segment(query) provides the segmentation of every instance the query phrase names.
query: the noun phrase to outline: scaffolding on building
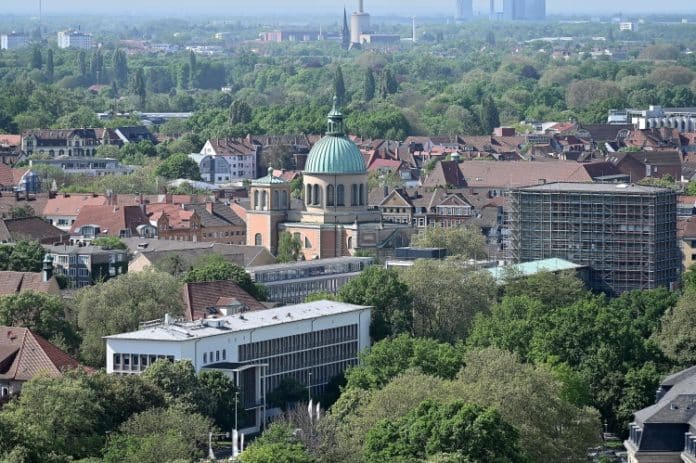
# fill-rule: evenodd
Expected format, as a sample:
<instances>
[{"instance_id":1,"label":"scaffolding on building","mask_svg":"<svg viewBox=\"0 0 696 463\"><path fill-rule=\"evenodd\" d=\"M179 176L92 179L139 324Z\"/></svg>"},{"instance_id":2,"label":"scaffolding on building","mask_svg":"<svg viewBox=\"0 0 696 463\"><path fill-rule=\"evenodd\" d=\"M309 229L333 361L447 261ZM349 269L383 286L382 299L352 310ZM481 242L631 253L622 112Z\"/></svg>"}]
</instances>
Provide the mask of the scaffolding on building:
<instances>
[{"instance_id":1,"label":"scaffolding on building","mask_svg":"<svg viewBox=\"0 0 696 463\"><path fill-rule=\"evenodd\" d=\"M636 289L650 289L660 286L672 287L677 282L681 262L676 236L676 193L669 189L622 184L555 183L522 188L512 191L510 212L511 250L516 263L551 258L562 258L591 268L589 284L593 288L613 295Z\"/></svg>"}]
</instances>

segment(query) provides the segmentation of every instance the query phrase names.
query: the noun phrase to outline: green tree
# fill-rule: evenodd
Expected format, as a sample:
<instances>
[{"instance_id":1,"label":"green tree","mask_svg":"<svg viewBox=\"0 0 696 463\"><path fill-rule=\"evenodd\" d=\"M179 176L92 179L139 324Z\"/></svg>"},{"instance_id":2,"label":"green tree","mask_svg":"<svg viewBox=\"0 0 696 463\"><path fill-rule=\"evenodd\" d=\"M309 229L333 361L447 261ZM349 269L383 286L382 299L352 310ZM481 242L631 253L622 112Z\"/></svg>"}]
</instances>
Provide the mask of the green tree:
<instances>
[{"instance_id":1,"label":"green tree","mask_svg":"<svg viewBox=\"0 0 696 463\"><path fill-rule=\"evenodd\" d=\"M109 463L157 463L165 461L170 462L182 460L187 461L197 461L204 457L208 439L208 432L217 432L209 419L182 406L171 406L167 408L155 408L137 414L121 425L117 434L109 440L104 456L104 462Z\"/></svg>"},{"instance_id":2,"label":"green tree","mask_svg":"<svg viewBox=\"0 0 696 463\"><path fill-rule=\"evenodd\" d=\"M22 240L13 245L0 245L0 255L6 255L7 259L0 259L0 270L8 270L22 272L37 272L41 271L45 252L42 246L37 241L26 241Z\"/></svg>"},{"instance_id":3,"label":"green tree","mask_svg":"<svg viewBox=\"0 0 696 463\"><path fill-rule=\"evenodd\" d=\"M295 434L294 429L290 426L282 424L272 424L267 430L248 447L245 450L239 457L242 463L311 463L314 461L303 445Z\"/></svg>"},{"instance_id":4,"label":"green tree","mask_svg":"<svg viewBox=\"0 0 696 463\"><path fill-rule=\"evenodd\" d=\"M349 369L346 374L347 388L366 389L381 388L393 378L407 370L416 368L425 373L447 379L453 379L464 363L460 350L447 343L440 343L432 339L416 338L403 334L392 338L383 340L376 343L366 352L361 355L359 365Z\"/></svg>"},{"instance_id":5,"label":"green tree","mask_svg":"<svg viewBox=\"0 0 696 463\"><path fill-rule=\"evenodd\" d=\"M49 83L53 83L55 71L54 58L54 54L53 49L49 48L47 52L46 67L46 77Z\"/></svg>"},{"instance_id":6,"label":"green tree","mask_svg":"<svg viewBox=\"0 0 696 463\"><path fill-rule=\"evenodd\" d=\"M308 390L307 386L302 384L293 378L288 377L281 380L277 387L268 394L267 400L269 405L287 410L288 405L307 400L308 394Z\"/></svg>"},{"instance_id":7,"label":"green tree","mask_svg":"<svg viewBox=\"0 0 696 463\"><path fill-rule=\"evenodd\" d=\"M141 108L144 107L146 99L147 94L146 89L146 85L143 68L138 68L135 73L132 84L131 88L131 92L138 97L138 100Z\"/></svg>"},{"instance_id":8,"label":"green tree","mask_svg":"<svg viewBox=\"0 0 696 463\"><path fill-rule=\"evenodd\" d=\"M278 249L276 258L278 263L292 262L297 261L301 255L302 245L299 237L293 235L286 231L282 231L279 237L278 244Z\"/></svg>"},{"instance_id":9,"label":"green tree","mask_svg":"<svg viewBox=\"0 0 696 463\"><path fill-rule=\"evenodd\" d=\"M127 57L126 52L120 49L116 49L113 54L112 58L114 79L119 86L123 87L127 85L128 79L128 68Z\"/></svg>"},{"instance_id":10,"label":"green tree","mask_svg":"<svg viewBox=\"0 0 696 463\"><path fill-rule=\"evenodd\" d=\"M77 315L78 325L82 333L83 338L80 349L82 360L89 365L99 367L104 365L105 353L104 336L136 330L140 322L161 318L167 313L176 316L181 314L183 310L180 292L180 283L174 276L154 271L145 272L129 273L95 286L81 288L75 295L74 306Z\"/></svg>"},{"instance_id":11,"label":"green tree","mask_svg":"<svg viewBox=\"0 0 696 463\"><path fill-rule=\"evenodd\" d=\"M77 58L77 62L79 74L81 77L85 77L87 74L87 64L86 51L82 50L78 53Z\"/></svg>"},{"instance_id":12,"label":"green tree","mask_svg":"<svg viewBox=\"0 0 696 463\"><path fill-rule=\"evenodd\" d=\"M364 73L363 84L363 97L364 101L368 102L374 99L376 90L376 83L373 71L369 68L367 68Z\"/></svg>"},{"instance_id":13,"label":"green tree","mask_svg":"<svg viewBox=\"0 0 696 463\"><path fill-rule=\"evenodd\" d=\"M42 69L43 65L43 58L41 50L42 49L38 46L34 46L32 50L31 64L31 68L39 70Z\"/></svg>"},{"instance_id":14,"label":"green tree","mask_svg":"<svg viewBox=\"0 0 696 463\"><path fill-rule=\"evenodd\" d=\"M24 384L19 398L8 403L0 412L0 423L7 426L10 431L11 447L22 447L28 452L30 462L50 461L65 461L99 455L104 442L104 435L99 433L99 419L103 412L95 393L80 381L68 381L61 378L51 378L39 375Z\"/></svg>"},{"instance_id":15,"label":"green tree","mask_svg":"<svg viewBox=\"0 0 696 463\"><path fill-rule=\"evenodd\" d=\"M577 276L575 272L544 272L546 271L527 276L518 275L513 272L505 274L504 278L503 295L512 297L521 296L530 298L540 303L547 312L572 304L590 295L583 282Z\"/></svg>"},{"instance_id":16,"label":"green tree","mask_svg":"<svg viewBox=\"0 0 696 463\"><path fill-rule=\"evenodd\" d=\"M656 335L660 347L667 357L678 365L684 367L692 365L696 362L696 289L689 285L679 300L676 306L667 311L662 318L661 327Z\"/></svg>"},{"instance_id":17,"label":"green tree","mask_svg":"<svg viewBox=\"0 0 696 463\"><path fill-rule=\"evenodd\" d=\"M252 120L253 116L252 108L246 101L242 100L236 100L230 105L229 116L229 121L231 125L249 124Z\"/></svg>"},{"instance_id":18,"label":"green tree","mask_svg":"<svg viewBox=\"0 0 696 463\"><path fill-rule=\"evenodd\" d=\"M113 236L106 236L94 239L91 243L93 246L97 246L103 249L107 249L126 250L128 249L126 244L118 238Z\"/></svg>"},{"instance_id":19,"label":"green tree","mask_svg":"<svg viewBox=\"0 0 696 463\"><path fill-rule=\"evenodd\" d=\"M373 265L364 270L359 276L349 281L339 290L338 299L344 302L360 305L368 305L373 307L370 331L372 339L376 341L391 335L412 331L412 296L407 285L402 282L396 272L377 265Z\"/></svg>"},{"instance_id":20,"label":"green tree","mask_svg":"<svg viewBox=\"0 0 696 463\"><path fill-rule=\"evenodd\" d=\"M382 77L380 81L379 93L381 98L384 99L388 97L389 95L397 93L398 89L398 84L395 78L392 73L388 68L383 71Z\"/></svg>"},{"instance_id":21,"label":"green tree","mask_svg":"<svg viewBox=\"0 0 696 463\"><path fill-rule=\"evenodd\" d=\"M14 206L10 208L9 214L10 218L16 219L17 218L22 218L33 217L36 215L34 209L28 205L22 206Z\"/></svg>"},{"instance_id":22,"label":"green tree","mask_svg":"<svg viewBox=\"0 0 696 463\"><path fill-rule=\"evenodd\" d=\"M73 352L79 344L79 338L74 327L66 319L67 308L60 297L43 293L37 293L29 291L14 295L0 297L0 325L25 327L33 331L62 348Z\"/></svg>"},{"instance_id":23,"label":"green tree","mask_svg":"<svg viewBox=\"0 0 696 463\"><path fill-rule=\"evenodd\" d=\"M218 255L212 255L204 259L202 259L184 276L184 281L190 283L208 281L232 280L251 295L258 298L263 292L251 279L250 275L241 267L230 262Z\"/></svg>"},{"instance_id":24,"label":"green tree","mask_svg":"<svg viewBox=\"0 0 696 463\"><path fill-rule=\"evenodd\" d=\"M201 180L200 171L197 163L186 154L181 153L179 154L175 154L169 157L160 164L155 171L156 175L169 179L187 179L199 181Z\"/></svg>"},{"instance_id":25,"label":"green tree","mask_svg":"<svg viewBox=\"0 0 696 463\"><path fill-rule=\"evenodd\" d=\"M500 121L498 109L492 97L490 95L482 101L480 114L479 118L482 131L483 134L488 135L492 134L494 129L500 126Z\"/></svg>"},{"instance_id":26,"label":"green tree","mask_svg":"<svg viewBox=\"0 0 696 463\"><path fill-rule=\"evenodd\" d=\"M411 412L396 420L383 421L367 433L365 449L365 461L369 463L417 461L442 453L455 455L467 462L476 463L499 462L528 462L519 445L519 434L515 428L505 421L495 409L485 408L459 401L444 403L426 400Z\"/></svg>"},{"instance_id":27,"label":"green tree","mask_svg":"<svg viewBox=\"0 0 696 463\"><path fill-rule=\"evenodd\" d=\"M479 313L487 313L495 299L496 283L488 272L478 270L452 261L417 260L414 265L401 273L401 277L410 289L413 296L414 334L449 342L466 339L475 316Z\"/></svg>"},{"instance_id":28,"label":"green tree","mask_svg":"<svg viewBox=\"0 0 696 463\"><path fill-rule=\"evenodd\" d=\"M346 105L346 91L344 79L342 70L340 65L337 66L334 78L334 94L337 100L337 104L340 106Z\"/></svg>"},{"instance_id":29,"label":"green tree","mask_svg":"<svg viewBox=\"0 0 696 463\"><path fill-rule=\"evenodd\" d=\"M446 248L450 256L458 256L468 259L484 259L487 255L485 238L481 232L480 228L473 226L460 226L451 228L441 227L429 227L412 237L411 245L415 247L423 247Z\"/></svg>"}]
</instances>

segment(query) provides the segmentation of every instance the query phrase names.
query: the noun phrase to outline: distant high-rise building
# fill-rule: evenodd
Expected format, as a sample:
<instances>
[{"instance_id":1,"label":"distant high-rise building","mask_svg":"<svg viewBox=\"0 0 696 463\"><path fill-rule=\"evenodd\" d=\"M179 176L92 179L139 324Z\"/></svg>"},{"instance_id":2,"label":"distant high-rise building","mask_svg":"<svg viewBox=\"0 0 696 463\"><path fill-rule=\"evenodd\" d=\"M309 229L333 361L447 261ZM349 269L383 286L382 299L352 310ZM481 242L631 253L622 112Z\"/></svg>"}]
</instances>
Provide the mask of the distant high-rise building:
<instances>
[{"instance_id":1,"label":"distant high-rise building","mask_svg":"<svg viewBox=\"0 0 696 463\"><path fill-rule=\"evenodd\" d=\"M87 49L93 48L92 35L73 30L67 30L65 31L60 31L57 35L58 47L64 49L68 48Z\"/></svg>"},{"instance_id":2,"label":"distant high-rise building","mask_svg":"<svg viewBox=\"0 0 696 463\"><path fill-rule=\"evenodd\" d=\"M0 49L7 50L15 49L24 47L28 45L29 41L27 36L23 34L13 32L9 34L2 34L0 37Z\"/></svg>"},{"instance_id":3,"label":"distant high-rise building","mask_svg":"<svg viewBox=\"0 0 696 463\"><path fill-rule=\"evenodd\" d=\"M473 0L456 0L456 10L455 19L461 20L466 19L471 19L473 16Z\"/></svg>"},{"instance_id":4,"label":"distant high-rise building","mask_svg":"<svg viewBox=\"0 0 696 463\"><path fill-rule=\"evenodd\" d=\"M361 45L361 35L369 31L370 25L370 15L364 11L363 0L359 0L359 9L351 15L351 45Z\"/></svg>"},{"instance_id":5,"label":"distant high-rise building","mask_svg":"<svg viewBox=\"0 0 696 463\"><path fill-rule=\"evenodd\" d=\"M506 20L527 20L531 21L538 20L544 20L546 17L546 0L503 0L503 18Z\"/></svg>"}]
</instances>

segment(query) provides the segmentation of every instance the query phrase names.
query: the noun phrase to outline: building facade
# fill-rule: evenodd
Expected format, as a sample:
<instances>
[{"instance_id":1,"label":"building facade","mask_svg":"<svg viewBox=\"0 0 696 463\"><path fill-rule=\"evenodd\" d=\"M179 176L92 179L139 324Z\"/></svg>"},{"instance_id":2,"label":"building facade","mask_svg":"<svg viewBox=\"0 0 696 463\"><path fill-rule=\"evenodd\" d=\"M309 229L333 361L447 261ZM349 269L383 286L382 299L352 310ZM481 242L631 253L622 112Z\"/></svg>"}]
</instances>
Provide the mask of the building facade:
<instances>
[{"instance_id":1,"label":"building facade","mask_svg":"<svg viewBox=\"0 0 696 463\"><path fill-rule=\"evenodd\" d=\"M88 49L92 48L93 44L92 36L89 34L74 30L66 30L57 32L57 44L59 48L64 49L68 48L83 49Z\"/></svg>"},{"instance_id":2,"label":"building facade","mask_svg":"<svg viewBox=\"0 0 696 463\"><path fill-rule=\"evenodd\" d=\"M629 426L629 437L624 443L628 456L628 463L696 463L696 406L696 367L692 367L664 378L657 391L655 404L634 413L634 420Z\"/></svg>"},{"instance_id":3,"label":"building facade","mask_svg":"<svg viewBox=\"0 0 696 463\"><path fill-rule=\"evenodd\" d=\"M336 294L341 287L353 278L357 277L362 271L374 262L373 257L340 257L310 261L303 261L246 268L247 271L255 282L263 284L267 292L267 300L283 304L295 304L303 302L310 294L321 292Z\"/></svg>"},{"instance_id":4,"label":"building facade","mask_svg":"<svg viewBox=\"0 0 696 463\"><path fill-rule=\"evenodd\" d=\"M64 246L44 246L45 251L53 257L54 275L64 275L69 279L69 288L79 288L91 285L127 273L128 267L128 252L121 250L105 250L100 247L92 246Z\"/></svg>"},{"instance_id":5,"label":"building facade","mask_svg":"<svg viewBox=\"0 0 696 463\"><path fill-rule=\"evenodd\" d=\"M11 50L26 47L29 43L29 39L26 35L19 33L13 32L9 34L4 34L0 35L0 49L7 50Z\"/></svg>"},{"instance_id":6,"label":"building facade","mask_svg":"<svg viewBox=\"0 0 696 463\"><path fill-rule=\"evenodd\" d=\"M136 168L132 166L127 166L121 165L119 161L115 159L105 158L66 157L60 157L55 159L37 160L30 160L30 166L37 165L48 165L59 168L66 174L78 174L90 176L119 175L127 175L133 173Z\"/></svg>"},{"instance_id":7,"label":"building facade","mask_svg":"<svg viewBox=\"0 0 696 463\"><path fill-rule=\"evenodd\" d=\"M590 287L613 295L636 289L650 289L660 286L671 288L679 282L681 259L676 236L676 193L670 189L621 184L600 184L554 183L516 189L511 194L510 215L511 245L514 261L525 262L550 258L561 258L590 268Z\"/></svg>"},{"instance_id":8,"label":"building facade","mask_svg":"<svg viewBox=\"0 0 696 463\"><path fill-rule=\"evenodd\" d=\"M370 346L369 332L371 308L331 301L319 301L310 303L205 319L194 322L174 321L168 316L162 321L152 323L138 331L106 337L107 372L111 374L140 374L154 361L162 358L174 361L189 360L197 371L208 369L220 370L229 375L240 389L244 408L255 415L254 421L246 432L259 431L264 420L266 405L266 394L276 389L283 379L292 378L308 387L311 395L321 394L330 380L358 362L358 353Z\"/></svg>"},{"instance_id":9,"label":"building facade","mask_svg":"<svg viewBox=\"0 0 696 463\"><path fill-rule=\"evenodd\" d=\"M339 112L335 105L328 117L328 133L311 148L303 173L304 209L291 208L290 197L290 184L281 178L274 176L272 167L267 176L253 181L250 189L251 205L246 214L247 232L247 244L267 247L271 253L276 253L279 234L285 231L298 238L302 244L302 253L305 260L320 259L353 255L358 249L370 249L375 251L408 245L412 231L409 224L383 223L379 210L368 210L367 185L367 172L364 159L358 147L345 135L343 114Z\"/></svg>"},{"instance_id":10,"label":"building facade","mask_svg":"<svg viewBox=\"0 0 696 463\"><path fill-rule=\"evenodd\" d=\"M199 155L189 155L199 166L202 179L209 183L222 184L249 179L257 179L257 166L260 147L245 140L227 139L212 139L207 141Z\"/></svg>"}]
</instances>

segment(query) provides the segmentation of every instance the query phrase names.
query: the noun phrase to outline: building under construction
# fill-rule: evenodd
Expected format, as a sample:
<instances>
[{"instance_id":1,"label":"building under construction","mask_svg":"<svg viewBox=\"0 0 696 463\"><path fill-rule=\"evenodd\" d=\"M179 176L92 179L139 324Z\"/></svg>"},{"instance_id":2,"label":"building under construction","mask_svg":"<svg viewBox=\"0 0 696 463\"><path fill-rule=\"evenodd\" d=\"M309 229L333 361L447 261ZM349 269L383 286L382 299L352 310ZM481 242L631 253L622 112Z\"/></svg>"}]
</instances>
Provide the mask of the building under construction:
<instances>
[{"instance_id":1,"label":"building under construction","mask_svg":"<svg viewBox=\"0 0 696 463\"><path fill-rule=\"evenodd\" d=\"M511 251L517 263L552 258L561 258L590 268L590 284L592 288L613 295L636 289L649 289L661 286L671 287L677 283L681 260L676 237L676 193L670 189L621 184L550 183L512 190L510 211Z\"/></svg>"}]
</instances>

